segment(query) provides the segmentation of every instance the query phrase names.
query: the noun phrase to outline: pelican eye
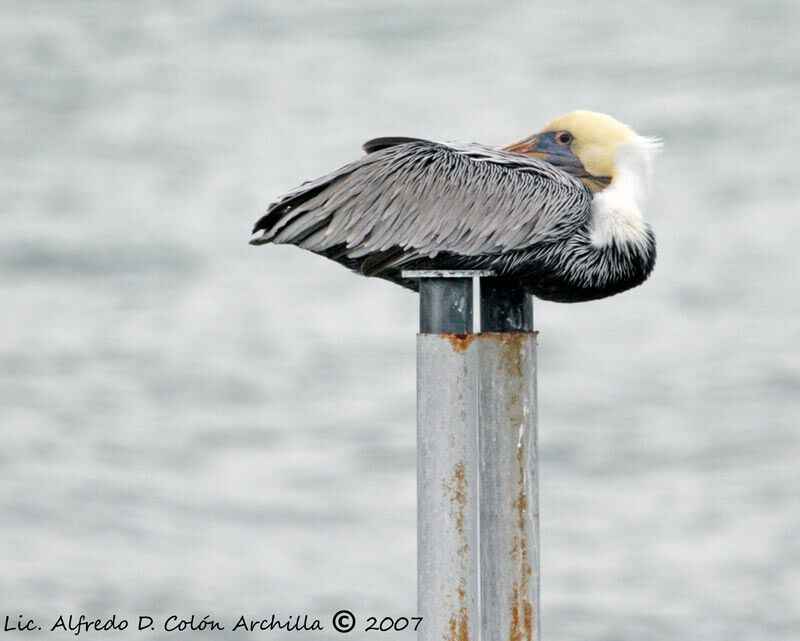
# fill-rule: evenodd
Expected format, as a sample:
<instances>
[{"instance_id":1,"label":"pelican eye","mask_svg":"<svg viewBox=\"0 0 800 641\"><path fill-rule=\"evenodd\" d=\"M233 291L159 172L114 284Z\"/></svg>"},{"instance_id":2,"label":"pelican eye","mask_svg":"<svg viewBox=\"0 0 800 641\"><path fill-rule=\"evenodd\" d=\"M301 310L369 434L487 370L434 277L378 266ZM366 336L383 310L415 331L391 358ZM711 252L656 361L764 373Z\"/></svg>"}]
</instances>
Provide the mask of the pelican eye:
<instances>
[{"instance_id":1,"label":"pelican eye","mask_svg":"<svg viewBox=\"0 0 800 641\"><path fill-rule=\"evenodd\" d=\"M573 135L567 131L560 131L555 134L555 139L556 143L560 145L565 146L569 145L573 139Z\"/></svg>"}]
</instances>

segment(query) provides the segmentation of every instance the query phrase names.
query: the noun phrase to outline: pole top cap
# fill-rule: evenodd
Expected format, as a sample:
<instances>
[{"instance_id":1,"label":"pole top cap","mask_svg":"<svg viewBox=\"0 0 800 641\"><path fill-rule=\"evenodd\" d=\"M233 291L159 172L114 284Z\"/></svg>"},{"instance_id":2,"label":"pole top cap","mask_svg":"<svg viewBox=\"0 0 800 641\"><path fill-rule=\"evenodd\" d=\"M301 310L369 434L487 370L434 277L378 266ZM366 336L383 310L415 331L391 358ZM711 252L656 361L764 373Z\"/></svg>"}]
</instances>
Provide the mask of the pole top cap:
<instances>
[{"instance_id":1,"label":"pole top cap","mask_svg":"<svg viewBox=\"0 0 800 641\"><path fill-rule=\"evenodd\" d=\"M495 270L402 270L401 274L403 278L412 279L439 278L460 278L489 277L496 276Z\"/></svg>"}]
</instances>

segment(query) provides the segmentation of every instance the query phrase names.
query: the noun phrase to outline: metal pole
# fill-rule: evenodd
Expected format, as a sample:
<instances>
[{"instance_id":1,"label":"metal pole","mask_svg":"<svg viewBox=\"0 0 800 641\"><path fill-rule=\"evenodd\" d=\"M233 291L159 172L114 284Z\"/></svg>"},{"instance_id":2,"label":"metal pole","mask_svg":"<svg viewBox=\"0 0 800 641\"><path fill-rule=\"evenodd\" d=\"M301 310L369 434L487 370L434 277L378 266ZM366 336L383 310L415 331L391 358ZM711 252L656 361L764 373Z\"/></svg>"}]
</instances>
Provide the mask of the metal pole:
<instances>
[{"instance_id":1,"label":"metal pole","mask_svg":"<svg viewBox=\"0 0 800 641\"><path fill-rule=\"evenodd\" d=\"M530 297L500 279L490 278L481 296L482 334L472 334L471 276L493 276L492 272L405 271L403 277L420 279L420 333L417 339L418 385L418 613L423 617L418 636L421 641L461 641L478 640L539 641L538 503L536 461L536 413L535 340Z\"/></svg>"},{"instance_id":2,"label":"metal pole","mask_svg":"<svg viewBox=\"0 0 800 641\"><path fill-rule=\"evenodd\" d=\"M443 334L419 334L417 339L418 381L417 485L418 489L418 613L423 619L418 630L419 641L465 641L478 638L479 620L477 466L477 381L475 377L476 349L467 338Z\"/></svg>"},{"instance_id":3,"label":"metal pole","mask_svg":"<svg viewBox=\"0 0 800 641\"><path fill-rule=\"evenodd\" d=\"M406 271L403 277L420 279L420 332L417 337L417 411L418 575L418 613L423 619L418 630L419 641L465 641L478 639L480 623L478 607L479 596L478 499L478 434L477 348L472 344L472 277L486 272Z\"/></svg>"},{"instance_id":4,"label":"metal pole","mask_svg":"<svg viewBox=\"0 0 800 641\"><path fill-rule=\"evenodd\" d=\"M495 278L490 277L480 279L480 294L481 332L533 332L533 314L532 297L523 290L519 285L502 278Z\"/></svg>"},{"instance_id":5,"label":"metal pole","mask_svg":"<svg viewBox=\"0 0 800 641\"><path fill-rule=\"evenodd\" d=\"M460 334L471 333L473 323L472 280L468 278L428 278L420 280L420 334L443 334L447 333Z\"/></svg>"},{"instance_id":6,"label":"metal pole","mask_svg":"<svg viewBox=\"0 0 800 641\"><path fill-rule=\"evenodd\" d=\"M539 550L536 355L536 335L532 330L532 304L529 296L519 288L496 279L482 279L481 284L482 331L492 332L481 334L478 368L479 387L480 527L481 641L538 641L540 637L539 600Z\"/></svg>"}]
</instances>

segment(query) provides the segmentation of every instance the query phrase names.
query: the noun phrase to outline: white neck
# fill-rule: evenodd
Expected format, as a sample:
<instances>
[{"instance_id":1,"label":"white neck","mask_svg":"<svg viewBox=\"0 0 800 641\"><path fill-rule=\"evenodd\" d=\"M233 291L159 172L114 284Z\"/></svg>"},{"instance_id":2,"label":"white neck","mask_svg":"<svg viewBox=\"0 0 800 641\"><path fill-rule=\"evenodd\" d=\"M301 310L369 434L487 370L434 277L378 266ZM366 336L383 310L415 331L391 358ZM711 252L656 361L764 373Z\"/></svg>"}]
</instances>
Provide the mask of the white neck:
<instances>
[{"instance_id":1,"label":"white neck","mask_svg":"<svg viewBox=\"0 0 800 641\"><path fill-rule=\"evenodd\" d=\"M647 199L654 156L661 145L655 140L638 136L631 141L621 144L615 158L616 171L609 187L595 194L591 204L592 218L589 231L592 244L598 248L613 244L630 244L642 246L647 242L647 225L642 216L642 211Z\"/></svg>"}]
</instances>

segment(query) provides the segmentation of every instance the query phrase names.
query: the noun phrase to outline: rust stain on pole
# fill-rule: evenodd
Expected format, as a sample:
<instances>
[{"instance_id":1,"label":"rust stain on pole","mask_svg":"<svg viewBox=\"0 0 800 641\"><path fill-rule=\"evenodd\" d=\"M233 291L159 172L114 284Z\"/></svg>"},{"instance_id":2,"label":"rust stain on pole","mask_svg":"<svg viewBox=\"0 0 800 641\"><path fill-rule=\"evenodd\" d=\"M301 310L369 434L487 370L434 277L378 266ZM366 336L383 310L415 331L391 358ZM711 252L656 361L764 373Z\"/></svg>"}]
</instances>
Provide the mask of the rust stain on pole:
<instances>
[{"instance_id":1,"label":"rust stain on pole","mask_svg":"<svg viewBox=\"0 0 800 641\"><path fill-rule=\"evenodd\" d=\"M444 334L443 336L450 342L454 350L458 352L464 352L474 340L477 335L475 334Z\"/></svg>"},{"instance_id":2,"label":"rust stain on pole","mask_svg":"<svg viewBox=\"0 0 800 641\"><path fill-rule=\"evenodd\" d=\"M465 461L461 460L455 465L450 482L443 481L443 487L450 495L451 508L458 532L461 537L465 537L464 524L464 510L466 506L467 498L466 486L467 486Z\"/></svg>"},{"instance_id":3,"label":"rust stain on pole","mask_svg":"<svg viewBox=\"0 0 800 641\"><path fill-rule=\"evenodd\" d=\"M444 636L445 641L469 641L468 628L468 616L466 612L466 607L463 607L460 614L458 621L451 619L450 624L450 635L445 637Z\"/></svg>"},{"instance_id":4,"label":"rust stain on pole","mask_svg":"<svg viewBox=\"0 0 800 641\"><path fill-rule=\"evenodd\" d=\"M493 339L501 343L501 365L509 375L519 377L523 376L522 350L524 341L528 340L530 334L516 333L500 333L492 335Z\"/></svg>"},{"instance_id":5,"label":"rust stain on pole","mask_svg":"<svg viewBox=\"0 0 800 641\"><path fill-rule=\"evenodd\" d=\"M519 477L518 481L519 491L517 499L513 504L518 514L517 531L515 535L511 552L518 573L514 580L512 598L510 606L510 626L509 637L510 641L527 641L533 638L533 610L532 605L526 597L532 572L528 558L526 528L525 520L527 507L527 497L525 493L525 484L523 462L523 447L519 446L516 459L519 466Z\"/></svg>"},{"instance_id":6,"label":"rust stain on pole","mask_svg":"<svg viewBox=\"0 0 800 641\"><path fill-rule=\"evenodd\" d=\"M461 543L457 551L459 557L466 560L469 550L469 545L465 530L465 511L467 504L467 478L465 461L461 460L454 467L452 476L449 483L443 482L444 489L450 494L451 512ZM449 634L443 637L445 641L469 641L469 618L467 604L467 578L462 571L457 592L459 606L457 616L453 616L449 622Z\"/></svg>"}]
</instances>

